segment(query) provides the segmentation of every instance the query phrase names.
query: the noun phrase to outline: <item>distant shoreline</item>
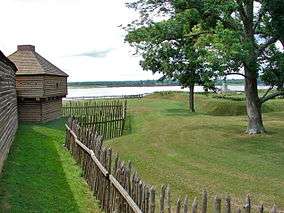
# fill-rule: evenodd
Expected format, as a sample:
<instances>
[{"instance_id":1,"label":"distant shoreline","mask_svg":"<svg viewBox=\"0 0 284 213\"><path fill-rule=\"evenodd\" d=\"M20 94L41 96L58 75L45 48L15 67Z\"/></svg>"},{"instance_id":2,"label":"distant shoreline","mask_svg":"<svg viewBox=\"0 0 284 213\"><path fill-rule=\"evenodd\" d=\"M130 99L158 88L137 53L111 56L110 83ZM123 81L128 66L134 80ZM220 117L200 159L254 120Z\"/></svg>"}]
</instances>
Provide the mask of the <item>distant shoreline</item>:
<instances>
[{"instance_id":1,"label":"distant shoreline","mask_svg":"<svg viewBox=\"0 0 284 213\"><path fill-rule=\"evenodd\" d=\"M79 86L69 85L68 83L68 87L71 88L107 88L122 87L158 87L173 86L180 86L181 88L181 85L138 85L140 86L136 85L121 85L117 86L119 85L115 86L117 85L107 86L91 85L86 86L78 85Z\"/></svg>"},{"instance_id":2,"label":"distant shoreline","mask_svg":"<svg viewBox=\"0 0 284 213\"><path fill-rule=\"evenodd\" d=\"M128 96L150 94L155 92L159 92L178 91L188 92L190 90L187 88L183 88L180 86L156 86L158 85L152 86L133 86L103 87L97 87L95 84L94 86L84 87L77 86L75 87L69 87L68 90L68 94L67 98L80 97L94 97L101 96L105 97L122 96ZM228 85L228 92L240 92L244 91L244 86L242 85ZM201 86L196 86L195 88L195 92L197 93L204 92L204 88ZM258 88L261 89L266 89L266 87L264 86L259 85ZM219 85L218 88L219 88L223 87Z\"/></svg>"},{"instance_id":3,"label":"distant shoreline","mask_svg":"<svg viewBox=\"0 0 284 213\"><path fill-rule=\"evenodd\" d=\"M69 82L68 85L69 88L103 88L122 87L154 87L175 86L181 86L179 82L168 80L161 81L157 80L142 80L140 81L104 81L84 82ZM244 83L243 79L231 79L226 81L228 85L238 86L242 86L245 84ZM220 86L224 83L223 82L222 80L218 80L217 82L216 80L216 86ZM259 82L259 85L261 85L261 82Z\"/></svg>"},{"instance_id":4,"label":"distant shoreline","mask_svg":"<svg viewBox=\"0 0 284 213\"><path fill-rule=\"evenodd\" d=\"M73 86L68 85L68 88L73 89L73 88L76 89L80 89L80 88L82 89L87 88L85 89L92 88L107 88L124 87L159 87L172 86L176 86L183 87L180 85L142 85L138 86L132 85L124 85L114 86L116 85L110 86L96 86L98 85L90 86L75 86L71 85ZM229 84L229 86L245 86L242 84ZM216 86L221 86L220 84L216 84ZM196 86L198 86L197 84Z\"/></svg>"}]
</instances>

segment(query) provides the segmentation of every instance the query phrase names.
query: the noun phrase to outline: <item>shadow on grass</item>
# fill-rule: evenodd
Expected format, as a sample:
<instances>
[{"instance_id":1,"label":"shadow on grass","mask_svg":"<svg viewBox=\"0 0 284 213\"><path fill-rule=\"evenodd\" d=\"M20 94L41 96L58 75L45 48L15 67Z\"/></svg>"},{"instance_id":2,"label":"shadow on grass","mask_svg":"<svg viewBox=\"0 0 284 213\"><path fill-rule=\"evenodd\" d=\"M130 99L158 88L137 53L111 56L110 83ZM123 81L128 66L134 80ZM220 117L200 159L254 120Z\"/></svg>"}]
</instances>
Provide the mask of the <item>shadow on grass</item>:
<instances>
[{"instance_id":1,"label":"shadow on grass","mask_svg":"<svg viewBox=\"0 0 284 213\"><path fill-rule=\"evenodd\" d=\"M125 121L125 126L123 131L123 135L128 135L132 134L133 131L132 126L133 115L132 114L128 114Z\"/></svg>"},{"instance_id":2,"label":"shadow on grass","mask_svg":"<svg viewBox=\"0 0 284 213\"><path fill-rule=\"evenodd\" d=\"M73 194L67 181L64 170L62 166L62 160L58 154L56 143L62 140L64 133L62 127L58 134L50 134L51 132L49 128L50 124L43 125L21 124L17 133L16 138L11 148L10 152L0 179L0 208L5 212L79 212L79 209L73 196ZM63 120L59 120L54 123L57 125L62 125Z\"/></svg>"},{"instance_id":3,"label":"shadow on grass","mask_svg":"<svg viewBox=\"0 0 284 213\"><path fill-rule=\"evenodd\" d=\"M167 116L180 116L184 117L189 116L195 116L201 114L197 112L194 113L189 111L189 109L183 109L179 108L177 109L166 109L164 114Z\"/></svg>"}]
</instances>

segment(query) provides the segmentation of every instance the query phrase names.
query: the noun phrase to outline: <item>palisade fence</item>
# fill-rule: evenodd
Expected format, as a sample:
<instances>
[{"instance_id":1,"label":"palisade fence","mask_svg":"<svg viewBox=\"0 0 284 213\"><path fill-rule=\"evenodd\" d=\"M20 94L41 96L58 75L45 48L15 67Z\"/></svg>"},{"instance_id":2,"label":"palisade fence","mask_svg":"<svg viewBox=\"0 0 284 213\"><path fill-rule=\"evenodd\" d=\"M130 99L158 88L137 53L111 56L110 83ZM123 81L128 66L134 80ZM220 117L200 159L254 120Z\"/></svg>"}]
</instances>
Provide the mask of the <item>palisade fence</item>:
<instances>
[{"instance_id":1,"label":"palisade fence","mask_svg":"<svg viewBox=\"0 0 284 213\"><path fill-rule=\"evenodd\" d=\"M103 139L109 139L121 136L124 130L127 112L127 101L125 100L100 101L89 100L83 101L67 101L63 103L62 113L64 117L75 117L79 122L81 126L85 126L91 128L95 126L97 131L99 135L103 136Z\"/></svg>"},{"instance_id":2,"label":"palisade fence","mask_svg":"<svg viewBox=\"0 0 284 213\"><path fill-rule=\"evenodd\" d=\"M104 147L102 137L95 130L95 128L90 128L86 126L80 126L78 121L73 118L69 118L66 124L66 138L65 145L82 169L83 175L94 194L99 201L102 209L106 212L127 213L135 212L136 213L152 213L156 212L165 213L186 213L190 212L195 213L201 212L202 213L210 212L219 213L224 212L228 213L235 212L241 213L260 212L258 213L269 212L274 213L278 212L275 205L269 209L264 209L263 205L257 206L253 206L249 196L246 197L245 204L241 207L234 205L231 201L230 196L223 199L217 196L212 201L205 190L202 194L202 200L199 202L196 197L190 205L188 196L183 199L178 199L174 206L172 205L171 198L171 194L169 186L162 186L159 198L154 187L146 183L140 179L137 173L132 167L131 163L126 163L120 160L117 154L113 157L112 149ZM212 205L207 205L211 203Z\"/></svg>"}]
</instances>

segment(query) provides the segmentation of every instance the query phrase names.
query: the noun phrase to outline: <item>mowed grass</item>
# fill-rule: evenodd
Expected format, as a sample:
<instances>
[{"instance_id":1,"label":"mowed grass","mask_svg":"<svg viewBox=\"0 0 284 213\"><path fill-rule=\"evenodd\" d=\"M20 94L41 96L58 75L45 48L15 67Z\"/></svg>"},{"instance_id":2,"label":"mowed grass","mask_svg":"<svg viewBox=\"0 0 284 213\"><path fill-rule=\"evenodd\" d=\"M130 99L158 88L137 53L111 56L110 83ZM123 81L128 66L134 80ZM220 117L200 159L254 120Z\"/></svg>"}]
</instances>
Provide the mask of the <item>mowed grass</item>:
<instances>
[{"instance_id":1,"label":"mowed grass","mask_svg":"<svg viewBox=\"0 0 284 213\"><path fill-rule=\"evenodd\" d=\"M244 201L246 195L250 194L255 205L263 202L267 207L275 204L284 209L284 100L273 100L265 106L273 112L264 113L264 122L268 133L263 135L251 136L244 133L246 128L246 116L220 116L220 114L242 114L237 106L243 106L244 102L238 102L214 99L210 96L200 95L196 97L198 113L189 113L187 107L187 94L172 93L167 95L155 94L140 100L129 101L129 110L126 135L107 142L124 160L131 161L138 172L145 181L155 186L159 192L161 184L169 184L175 199L189 194L191 201L195 196L199 197L203 189L208 190L210 198L216 195L222 196L231 195L234 204L239 205Z\"/></svg>"},{"instance_id":2,"label":"mowed grass","mask_svg":"<svg viewBox=\"0 0 284 213\"><path fill-rule=\"evenodd\" d=\"M79 168L68 152L63 146L65 137L64 124L64 120L58 120L44 125L30 124L20 124L15 140L12 146L2 174L0 178L0 212L100 212L98 205L84 180L81 176L81 172Z\"/></svg>"}]
</instances>

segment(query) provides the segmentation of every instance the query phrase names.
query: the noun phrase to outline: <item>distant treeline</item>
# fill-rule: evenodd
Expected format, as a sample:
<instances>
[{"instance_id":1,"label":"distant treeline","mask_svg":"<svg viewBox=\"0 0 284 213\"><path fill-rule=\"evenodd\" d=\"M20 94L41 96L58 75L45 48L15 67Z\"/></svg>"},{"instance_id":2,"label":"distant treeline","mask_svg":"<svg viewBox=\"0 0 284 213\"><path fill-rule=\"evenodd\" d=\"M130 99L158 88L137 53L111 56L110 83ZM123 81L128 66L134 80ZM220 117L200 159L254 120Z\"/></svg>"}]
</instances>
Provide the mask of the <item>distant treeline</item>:
<instances>
[{"instance_id":1,"label":"distant treeline","mask_svg":"<svg viewBox=\"0 0 284 213\"><path fill-rule=\"evenodd\" d=\"M69 82L68 85L70 87L140 87L159 86L180 86L180 83L176 81L168 80L162 80L164 81L156 80L141 80L139 81L103 81L83 82ZM228 85L244 85L244 79L228 79L227 82ZM215 85L219 86L223 84L223 80L217 80ZM263 84L260 80L258 84Z\"/></svg>"},{"instance_id":2,"label":"distant treeline","mask_svg":"<svg viewBox=\"0 0 284 213\"><path fill-rule=\"evenodd\" d=\"M161 81L155 80L142 80L138 81L104 81L84 82L70 82L69 81L68 86L73 87L139 87L158 86L178 86L180 85L179 82L172 81L168 80Z\"/></svg>"},{"instance_id":3,"label":"distant treeline","mask_svg":"<svg viewBox=\"0 0 284 213\"><path fill-rule=\"evenodd\" d=\"M226 81L228 85L244 85L245 81L244 83L244 79L227 79ZM224 81L220 79L216 81L216 85L221 85L225 82ZM256 80L258 81L258 85L264 85L264 82L261 81L261 79Z\"/></svg>"}]
</instances>

